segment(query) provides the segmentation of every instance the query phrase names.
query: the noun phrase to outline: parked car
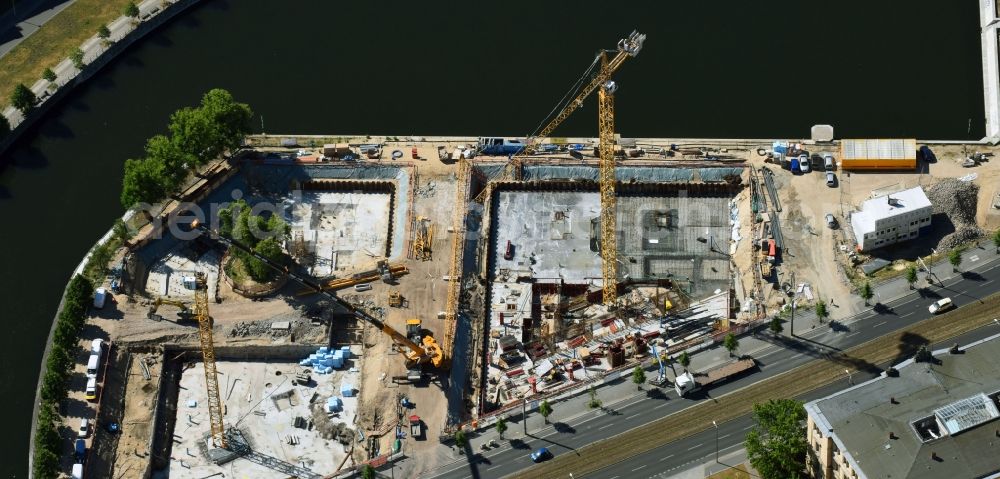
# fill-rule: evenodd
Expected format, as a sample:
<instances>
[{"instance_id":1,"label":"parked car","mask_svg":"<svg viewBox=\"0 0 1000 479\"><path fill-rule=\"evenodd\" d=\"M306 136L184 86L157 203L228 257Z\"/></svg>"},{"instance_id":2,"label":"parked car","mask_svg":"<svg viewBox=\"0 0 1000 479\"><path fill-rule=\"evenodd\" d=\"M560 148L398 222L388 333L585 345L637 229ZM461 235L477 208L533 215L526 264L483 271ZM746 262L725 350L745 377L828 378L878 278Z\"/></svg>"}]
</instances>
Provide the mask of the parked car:
<instances>
[{"instance_id":1,"label":"parked car","mask_svg":"<svg viewBox=\"0 0 1000 479\"><path fill-rule=\"evenodd\" d=\"M544 461L553 457L552 453L546 448L542 447L530 454L531 461L538 463Z\"/></svg>"},{"instance_id":2,"label":"parked car","mask_svg":"<svg viewBox=\"0 0 1000 479\"><path fill-rule=\"evenodd\" d=\"M107 296L107 292L105 288L97 288L94 294L94 298L93 305L95 308L99 309L103 308L106 302Z\"/></svg>"},{"instance_id":3,"label":"parked car","mask_svg":"<svg viewBox=\"0 0 1000 479\"><path fill-rule=\"evenodd\" d=\"M810 173L810 159L807 154L803 154L799 156L799 165L802 173Z\"/></svg>"},{"instance_id":4,"label":"parked car","mask_svg":"<svg viewBox=\"0 0 1000 479\"><path fill-rule=\"evenodd\" d=\"M77 435L80 438L86 438L89 434L89 421L86 417L80 420L80 424Z\"/></svg>"},{"instance_id":5,"label":"parked car","mask_svg":"<svg viewBox=\"0 0 1000 479\"><path fill-rule=\"evenodd\" d=\"M826 183L828 187L835 187L836 185L836 179L835 174L831 171L827 171L826 174Z\"/></svg>"},{"instance_id":6,"label":"parked car","mask_svg":"<svg viewBox=\"0 0 1000 479\"><path fill-rule=\"evenodd\" d=\"M919 157L923 159L923 161L929 163L933 163L937 161L935 156L928 146L925 145L920 147L918 151Z\"/></svg>"},{"instance_id":7,"label":"parked car","mask_svg":"<svg viewBox=\"0 0 1000 479\"><path fill-rule=\"evenodd\" d=\"M937 314L952 308L955 305L950 297L946 297L939 300L931 304L928 309L931 314Z\"/></svg>"},{"instance_id":8,"label":"parked car","mask_svg":"<svg viewBox=\"0 0 1000 479\"><path fill-rule=\"evenodd\" d=\"M824 170L828 171L832 171L835 169L834 160L832 154L828 153L823 153Z\"/></svg>"},{"instance_id":9,"label":"parked car","mask_svg":"<svg viewBox=\"0 0 1000 479\"><path fill-rule=\"evenodd\" d=\"M83 462L86 454L86 441L83 439L78 439L75 441L74 456L75 460L81 463Z\"/></svg>"},{"instance_id":10,"label":"parked car","mask_svg":"<svg viewBox=\"0 0 1000 479\"><path fill-rule=\"evenodd\" d=\"M828 227L832 229L836 228L837 224L837 222L833 214L829 214L828 212L825 216L825 220Z\"/></svg>"},{"instance_id":11,"label":"parked car","mask_svg":"<svg viewBox=\"0 0 1000 479\"><path fill-rule=\"evenodd\" d=\"M94 401L97 397L96 391L97 383L96 377L92 378L88 378L85 390L85 399L89 401Z\"/></svg>"}]
</instances>

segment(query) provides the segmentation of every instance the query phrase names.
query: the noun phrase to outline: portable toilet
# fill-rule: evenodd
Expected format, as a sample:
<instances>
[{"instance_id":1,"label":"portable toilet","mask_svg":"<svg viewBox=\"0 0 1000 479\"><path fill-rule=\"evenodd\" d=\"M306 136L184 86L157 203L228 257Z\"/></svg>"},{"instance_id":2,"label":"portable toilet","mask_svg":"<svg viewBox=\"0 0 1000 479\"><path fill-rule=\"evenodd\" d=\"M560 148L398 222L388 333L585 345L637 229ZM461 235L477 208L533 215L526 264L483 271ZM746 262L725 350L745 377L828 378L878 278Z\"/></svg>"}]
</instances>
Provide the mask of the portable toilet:
<instances>
[{"instance_id":1,"label":"portable toilet","mask_svg":"<svg viewBox=\"0 0 1000 479\"><path fill-rule=\"evenodd\" d=\"M94 298L93 305L94 307L99 309L104 307L107 297L107 293L106 289L102 287L103 288L97 288L94 294Z\"/></svg>"}]
</instances>

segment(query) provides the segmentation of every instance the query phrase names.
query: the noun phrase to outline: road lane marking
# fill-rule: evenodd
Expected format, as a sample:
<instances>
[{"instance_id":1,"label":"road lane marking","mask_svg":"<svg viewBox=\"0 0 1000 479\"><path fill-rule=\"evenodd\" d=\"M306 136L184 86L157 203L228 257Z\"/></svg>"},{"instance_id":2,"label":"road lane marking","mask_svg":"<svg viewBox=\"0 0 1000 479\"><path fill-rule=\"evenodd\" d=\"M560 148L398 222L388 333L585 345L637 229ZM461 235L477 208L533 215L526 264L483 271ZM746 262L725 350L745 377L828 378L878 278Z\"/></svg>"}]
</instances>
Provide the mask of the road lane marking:
<instances>
[{"instance_id":1,"label":"road lane marking","mask_svg":"<svg viewBox=\"0 0 1000 479\"><path fill-rule=\"evenodd\" d=\"M909 316L913 314L914 312L911 311L911 312L901 315L900 318L904 318Z\"/></svg>"},{"instance_id":2,"label":"road lane marking","mask_svg":"<svg viewBox=\"0 0 1000 479\"><path fill-rule=\"evenodd\" d=\"M733 434L728 434L720 436L719 435L719 439L723 439L732 435Z\"/></svg>"},{"instance_id":3,"label":"road lane marking","mask_svg":"<svg viewBox=\"0 0 1000 479\"><path fill-rule=\"evenodd\" d=\"M754 427L754 425L750 424L752 425L746 426L748 427L743 428L744 432L746 430L748 430Z\"/></svg>"},{"instance_id":4,"label":"road lane marking","mask_svg":"<svg viewBox=\"0 0 1000 479\"><path fill-rule=\"evenodd\" d=\"M873 326L875 328L879 327L888 323L885 320Z\"/></svg>"},{"instance_id":5,"label":"road lane marking","mask_svg":"<svg viewBox=\"0 0 1000 479\"><path fill-rule=\"evenodd\" d=\"M642 464L644 465L641 465L636 468L632 469L632 472L635 472L647 466L645 465L647 464Z\"/></svg>"},{"instance_id":6,"label":"road lane marking","mask_svg":"<svg viewBox=\"0 0 1000 479\"><path fill-rule=\"evenodd\" d=\"M665 456L658 460L658 462L661 462L671 458L674 457L674 454L670 454L672 455Z\"/></svg>"},{"instance_id":7,"label":"road lane marking","mask_svg":"<svg viewBox=\"0 0 1000 479\"><path fill-rule=\"evenodd\" d=\"M701 443L687 449L689 451L696 449L704 445L704 443Z\"/></svg>"},{"instance_id":8,"label":"road lane marking","mask_svg":"<svg viewBox=\"0 0 1000 479\"><path fill-rule=\"evenodd\" d=\"M847 336L848 338L856 335L861 333L861 331L857 331L848 335Z\"/></svg>"},{"instance_id":9,"label":"road lane marking","mask_svg":"<svg viewBox=\"0 0 1000 479\"><path fill-rule=\"evenodd\" d=\"M670 404L665 402L659 405L654 407L653 409L659 409L663 407L665 407L669 405Z\"/></svg>"},{"instance_id":10,"label":"road lane marking","mask_svg":"<svg viewBox=\"0 0 1000 479\"><path fill-rule=\"evenodd\" d=\"M601 426L597 429L602 430L606 428L610 427L615 424L613 423L609 424L603 426Z\"/></svg>"},{"instance_id":11,"label":"road lane marking","mask_svg":"<svg viewBox=\"0 0 1000 479\"><path fill-rule=\"evenodd\" d=\"M628 416L623 419L626 420L626 421L637 416L638 416L638 414L634 414L629 416Z\"/></svg>"}]
</instances>

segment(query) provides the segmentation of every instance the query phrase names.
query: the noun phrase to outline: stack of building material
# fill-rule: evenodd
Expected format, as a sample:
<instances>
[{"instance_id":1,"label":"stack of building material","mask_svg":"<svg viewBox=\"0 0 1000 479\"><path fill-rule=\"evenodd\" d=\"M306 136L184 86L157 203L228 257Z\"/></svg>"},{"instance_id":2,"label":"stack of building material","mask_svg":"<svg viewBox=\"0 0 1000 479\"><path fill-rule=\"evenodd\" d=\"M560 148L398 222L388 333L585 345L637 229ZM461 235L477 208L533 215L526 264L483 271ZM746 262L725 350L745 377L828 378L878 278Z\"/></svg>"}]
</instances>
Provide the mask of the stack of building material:
<instances>
[{"instance_id":1,"label":"stack of building material","mask_svg":"<svg viewBox=\"0 0 1000 479\"><path fill-rule=\"evenodd\" d=\"M354 386L348 383L343 383L340 388L341 395L344 397L354 397Z\"/></svg>"},{"instance_id":2,"label":"stack of building material","mask_svg":"<svg viewBox=\"0 0 1000 479\"><path fill-rule=\"evenodd\" d=\"M345 347L340 350L335 350L332 355L328 347L321 347L307 358L300 361L300 366L310 366L318 374L329 374L334 369L338 369L343 367L345 358L350 358L350 352L349 347Z\"/></svg>"},{"instance_id":3,"label":"stack of building material","mask_svg":"<svg viewBox=\"0 0 1000 479\"><path fill-rule=\"evenodd\" d=\"M330 397L327 401L326 405L326 409L328 413L337 412L342 409L342 400L338 397Z\"/></svg>"}]
</instances>

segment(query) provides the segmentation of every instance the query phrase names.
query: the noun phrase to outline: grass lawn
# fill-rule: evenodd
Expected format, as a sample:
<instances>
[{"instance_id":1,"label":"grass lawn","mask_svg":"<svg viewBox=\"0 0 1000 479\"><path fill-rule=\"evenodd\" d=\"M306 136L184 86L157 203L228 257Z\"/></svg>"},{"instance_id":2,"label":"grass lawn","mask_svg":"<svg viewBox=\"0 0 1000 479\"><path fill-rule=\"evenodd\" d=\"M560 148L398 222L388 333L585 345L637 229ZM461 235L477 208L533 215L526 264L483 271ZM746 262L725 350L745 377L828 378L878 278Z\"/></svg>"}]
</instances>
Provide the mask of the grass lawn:
<instances>
[{"instance_id":1,"label":"grass lawn","mask_svg":"<svg viewBox=\"0 0 1000 479\"><path fill-rule=\"evenodd\" d=\"M94 35L102 24L107 24L121 15L130 0L76 0L73 4L62 11L0 59L0 97L4 105L9 104L10 95L17 83L23 83L28 87L40 78L45 68L53 68L85 40Z\"/></svg>"},{"instance_id":2,"label":"grass lawn","mask_svg":"<svg viewBox=\"0 0 1000 479\"><path fill-rule=\"evenodd\" d=\"M705 479L751 479L750 475L747 471L745 464L741 464L733 468L728 469L709 476Z\"/></svg>"}]
</instances>

